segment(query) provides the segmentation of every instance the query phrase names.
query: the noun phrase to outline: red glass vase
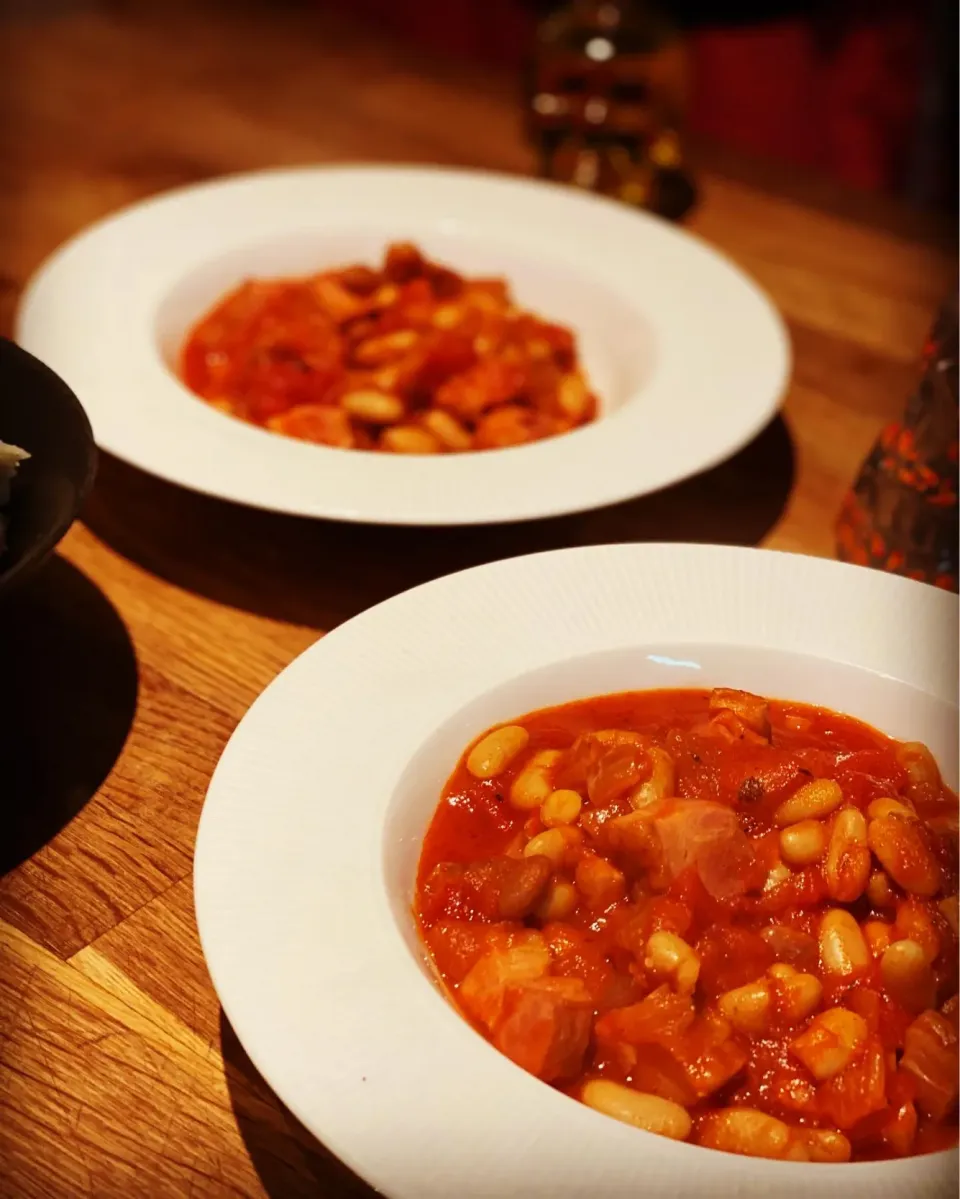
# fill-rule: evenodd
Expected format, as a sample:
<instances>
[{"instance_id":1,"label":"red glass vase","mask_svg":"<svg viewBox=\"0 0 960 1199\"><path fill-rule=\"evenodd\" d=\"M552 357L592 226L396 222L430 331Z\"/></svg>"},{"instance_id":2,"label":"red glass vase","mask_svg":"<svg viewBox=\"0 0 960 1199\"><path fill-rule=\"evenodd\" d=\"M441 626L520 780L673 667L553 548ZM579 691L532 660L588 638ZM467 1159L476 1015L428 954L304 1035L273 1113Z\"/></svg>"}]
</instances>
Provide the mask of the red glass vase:
<instances>
[{"instance_id":1,"label":"red glass vase","mask_svg":"<svg viewBox=\"0 0 960 1199\"><path fill-rule=\"evenodd\" d=\"M837 548L840 559L890 571L957 592L958 588L958 376L958 312L955 294L941 309L924 349L920 384L909 400L902 419L884 428L843 503L837 525Z\"/></svg>"}]
</instances>

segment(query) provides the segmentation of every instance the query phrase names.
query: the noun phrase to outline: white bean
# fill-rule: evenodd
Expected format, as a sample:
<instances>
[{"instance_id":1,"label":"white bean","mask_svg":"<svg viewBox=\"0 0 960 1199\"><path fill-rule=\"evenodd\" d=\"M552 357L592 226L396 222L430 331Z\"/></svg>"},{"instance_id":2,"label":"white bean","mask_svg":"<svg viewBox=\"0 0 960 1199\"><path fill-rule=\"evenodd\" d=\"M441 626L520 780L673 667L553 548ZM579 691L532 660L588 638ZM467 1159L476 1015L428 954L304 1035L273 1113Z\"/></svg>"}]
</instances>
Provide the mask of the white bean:
<instances>
[{"instance_id":1,"label":"white bean","mask_svg":"<svg viewBox=\"0 0 960 1199\"><path fill-rule=\"evenodd\" d=\"M506 725L492 731L482 738L469 753L466 764L469 772L479 779L493 778L504 770L513 758L525 748L529 741L529 735L526 729L518 725Z\"/></svg>"}]
</instances>

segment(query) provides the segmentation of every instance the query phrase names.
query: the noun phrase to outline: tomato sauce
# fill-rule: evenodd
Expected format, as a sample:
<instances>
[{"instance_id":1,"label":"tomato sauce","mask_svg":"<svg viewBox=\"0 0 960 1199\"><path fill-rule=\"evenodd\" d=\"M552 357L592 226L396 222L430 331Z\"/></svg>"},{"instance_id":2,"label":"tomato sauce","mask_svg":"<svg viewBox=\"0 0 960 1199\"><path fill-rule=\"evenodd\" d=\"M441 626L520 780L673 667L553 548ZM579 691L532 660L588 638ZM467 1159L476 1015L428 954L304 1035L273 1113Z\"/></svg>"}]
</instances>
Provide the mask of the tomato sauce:
<instances>
[{"instance_id":1,"label":"tomato sauce","mask_svg":"<svg viewBox=\"0 0 960 1199\"><path fill-rule=\"evenodd\" d=\"M181 353L180 374L188 387L219 410L277 433L335 448L425 454L504 448L567 432L596 418L597 401L578 362L576 342L571 330L517 307L505 279L467 279L441 264L428 261L416 246L398 242L388 247L380 266L353 265L296 279L248 280L220 300L191 330Z\"/></svg>"},{"instance_id":2,"label":"tomato sauce","mask_svg":"<svg viewBox=\"0 0 960 1199\"><path fill-rule=\"evenodd\" d=\"M415 911L426 947L454 1005L502 1052L555 1087L629 1123L720 1149L807 1161L871 1160L934 1151L957 1141L957 801L925 747L897 742L861 722L828 710L721 689L638 692L604 696L535 712L476 741L456 765L424 840ZM652 1126L646 1109L669 1113L662 1128Z\"/></svg>"}]
</instances>

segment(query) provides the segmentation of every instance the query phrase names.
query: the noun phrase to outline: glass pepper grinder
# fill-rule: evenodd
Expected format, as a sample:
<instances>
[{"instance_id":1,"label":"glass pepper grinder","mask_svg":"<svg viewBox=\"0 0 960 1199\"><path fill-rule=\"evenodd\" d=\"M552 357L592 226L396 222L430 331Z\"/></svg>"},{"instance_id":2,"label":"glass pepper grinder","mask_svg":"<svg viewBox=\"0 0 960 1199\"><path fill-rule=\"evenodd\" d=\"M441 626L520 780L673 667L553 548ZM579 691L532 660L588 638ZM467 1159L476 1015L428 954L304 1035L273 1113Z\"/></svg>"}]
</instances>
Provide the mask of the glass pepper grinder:
<instances>
[{"instance_id":1,"label":"glass pepper grinder","mask_svg":"<svg viewBox=\"0 0 960 1199\"><path fill-rule=\"evenodd\" d=\"M845 561L872 566L958 592L958 387L958 305L955 291L942 306L923 351L920 382L907 404L902 420L886 425L868 457L842 506L836 529L838 556Z\"/></svg>"},{"instance_id":2,"label":"glass pepper grinder","mask_svg":"<svg viewBox=\"0 0 960 1199\"><path fill-rule=\"evenodd\" d=\"M684 161L681 134L688 93L688 60L684 40L651 0L573 0L538 26L529 69L526 100L528 131L537 149L541 176L607 194L674 220L686 214L696 200L696 190Z\"/></svg>"}]
</instances>

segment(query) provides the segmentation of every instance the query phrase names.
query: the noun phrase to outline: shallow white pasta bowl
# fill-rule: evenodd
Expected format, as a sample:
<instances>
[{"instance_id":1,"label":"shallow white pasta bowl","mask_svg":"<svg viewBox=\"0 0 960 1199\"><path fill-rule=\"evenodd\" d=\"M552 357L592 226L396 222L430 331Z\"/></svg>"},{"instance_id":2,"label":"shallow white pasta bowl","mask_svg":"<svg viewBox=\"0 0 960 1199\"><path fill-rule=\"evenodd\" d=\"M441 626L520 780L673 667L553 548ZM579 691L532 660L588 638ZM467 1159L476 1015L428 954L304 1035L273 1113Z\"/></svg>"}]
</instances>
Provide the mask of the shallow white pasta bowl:
<instances>
[{"instance_id":1,"label":"shallow white pasta bowl","mask_svg":"<svg viewBox=\"0 0 960 1199\"><path fill-rule=\"evenodd\" d=\"M695 237L615 203L562 187L494 174L434 169L354 167L286 170L244 175L170 192L109 217L64 245L39 271L23 295L15 332L20 343L55 369L78 394L89 413L99 446L148 472L198 491L257 507L308 516L400 525L451 525L520 520L588 509L654 491L718 463L748 442L774 415L788 375L789 353L784 327L768 299L735 266ZM379 262L387 242L407 239L468 275L506 276L520 304L574 329L586 369L602 402L602 420L573 433L516 449L415 458L332 449L282 437L224 415L189 392L175 374L179 348L192 323L244 277L295 276L356 261Z\"/></svg>"},{"instance_id":2,"label":"shallow white pasta bowl","mask_svg":"<svg viewBox=\"0 0 960 1199\"><path fill-rule=\"evenodd\" d=\"M860 717L897 737L927 741L952 786L957 784L957 598L917 583L817 559L721 546L600 546L518 558L455 574L397 596L336 629L296 660L257 700L232 738L212 779L199 828L195 867L196 908L203 948L225 1012L255 1064L296 1116L338 1155L391 1199L634 1199L637 1195L807 1199L813 1188L858 1199L933 1199L958 1166L955 1153L877 1165L798 1165L731 1156L642 1133L589 1110L513 1066L465 1023L436 988L415 931L410 907L421 840L447 778L466 744L484 728L542 706L606 692L660 686L731 686L823 705Z\"/></svg>"}]
</instances>

